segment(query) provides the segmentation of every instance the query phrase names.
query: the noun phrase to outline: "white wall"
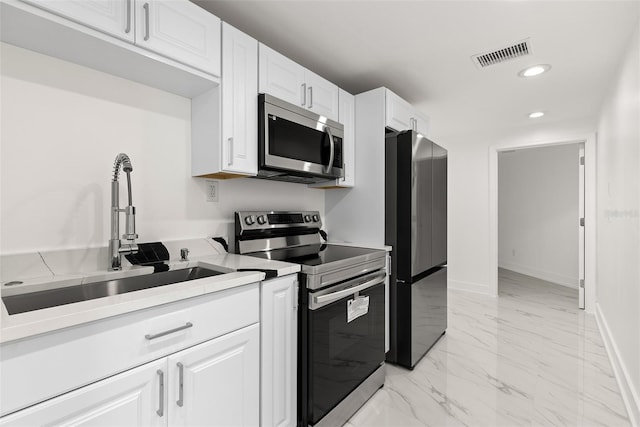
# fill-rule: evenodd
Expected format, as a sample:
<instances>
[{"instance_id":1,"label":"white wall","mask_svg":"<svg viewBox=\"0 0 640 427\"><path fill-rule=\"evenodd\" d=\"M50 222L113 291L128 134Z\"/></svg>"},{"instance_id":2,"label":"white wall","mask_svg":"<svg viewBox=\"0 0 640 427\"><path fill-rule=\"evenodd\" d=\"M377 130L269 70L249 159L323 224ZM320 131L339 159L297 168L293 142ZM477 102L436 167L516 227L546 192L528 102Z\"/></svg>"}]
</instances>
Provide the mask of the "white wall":
<instances>
[{"instance_id":1,"label":"white wall","mask_svg":"<svg viewBox=\"0 0 640 427\"><path fill-rule=\"evenodd\" d=\"M568 144L555 146L509 151L499 153L498 168L498 180L499 192L498 197L499 241L498 266L566 286L578 289L578 234L579 144Z\"/></svg>"},{"instance_id":2,"label":"white wall","mask_svg":"<svg viewBox=\"0 0 640 427\"><path fill-rule=\"evenodd\" d=\"M446 145L449 152L449 184L448 195L449 223L448 227L449 239L449 250L448 259L450 287L491 294L492 290L492 278L496 273L493 268L491 240L492 226L490 214L493 208L490 204L490 149L497 147L520 147L557 142L577 141L595 132L595 119L587 118L572 121L556 122L548 121L543 118L526 127L508 128L489 132L453 135L433 135L433 140Z\"/></svg>"},{"instance_id":3,"label":"white wall","mask_svg":"<svg viewBox=\"0 0 640 427\"><path fill-rule=\"evenodd\" d=\"M598 231L597 235L598 251L597 274L598 282L597 295L598 303L597 312L603 332L608 343L624 396L636 425L640 425L640 25L631 40L625 57L615 78L603 106L598 125Z\"/></svg>"},{"instance_id":4,"label":"white wall","mask_svg":"<svg viewBox=\"0 0 640 427\"><path fill-rule=\"evenodd\" d=\"M109 235L110 185L113 161L117 153L124 152L130 155L134 169L132 176L133 202L137 209L137 231L142 242L234 234L231 225L235 209L313 209L324 213L324 190L307 189L305 185L246 179L220 181L220 202L206 203L204 181L190 177L190 100L123 79L6 44L0 44L1 63L0 234L0 252L4 254L54 249L106 246ZM121 205L126 199L126 184L121 184Z\"/></svg>"}]
</instances>

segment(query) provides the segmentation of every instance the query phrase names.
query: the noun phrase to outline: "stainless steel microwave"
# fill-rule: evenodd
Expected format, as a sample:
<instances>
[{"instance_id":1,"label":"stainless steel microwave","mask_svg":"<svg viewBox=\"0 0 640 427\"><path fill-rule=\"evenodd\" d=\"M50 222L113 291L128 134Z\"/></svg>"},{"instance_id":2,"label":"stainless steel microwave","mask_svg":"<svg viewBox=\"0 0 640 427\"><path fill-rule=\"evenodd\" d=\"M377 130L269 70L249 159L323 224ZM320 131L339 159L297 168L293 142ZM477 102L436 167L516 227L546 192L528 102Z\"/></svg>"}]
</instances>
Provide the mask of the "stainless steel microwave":
<instances>
[{"instance_id":1,"label":"stainless steel microwave","mask_svg":"<svg viewBox=\"0 0 640 427\"><path fill-rule=\"evenodd\" d=\"M303 108L291 104L267 94L260 94L258 105L258 133L259 145L258 149L259 159L258 178L303 183L314 183L344 177L343 148L344 128L341 124Z\"/></svg>"}]
</instances>

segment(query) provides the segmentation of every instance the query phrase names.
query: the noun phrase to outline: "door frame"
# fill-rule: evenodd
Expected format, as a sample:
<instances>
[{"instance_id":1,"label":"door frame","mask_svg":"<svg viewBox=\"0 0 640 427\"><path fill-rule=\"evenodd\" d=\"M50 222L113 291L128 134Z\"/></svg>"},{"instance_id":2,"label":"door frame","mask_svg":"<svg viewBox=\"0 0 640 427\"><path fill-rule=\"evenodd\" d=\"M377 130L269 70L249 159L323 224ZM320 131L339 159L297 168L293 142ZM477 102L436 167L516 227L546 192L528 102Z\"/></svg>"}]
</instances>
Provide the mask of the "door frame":
<instances>
[{"instance_id":1,"label":"door frame","mask_svg":"<svg viewBox=\"0 0 640 427\"><path fill-rule=\"evenodd\" d=\"M585 312L594 313L596 298L596 217L597 213L596 200L596 133L558 140L514 142L493 145L489 147L489 272L489 293L494 296L498 296L498 152L516 149L537 148L547 146L584 143L585 149Z\"/></svg>"}]
</instances>

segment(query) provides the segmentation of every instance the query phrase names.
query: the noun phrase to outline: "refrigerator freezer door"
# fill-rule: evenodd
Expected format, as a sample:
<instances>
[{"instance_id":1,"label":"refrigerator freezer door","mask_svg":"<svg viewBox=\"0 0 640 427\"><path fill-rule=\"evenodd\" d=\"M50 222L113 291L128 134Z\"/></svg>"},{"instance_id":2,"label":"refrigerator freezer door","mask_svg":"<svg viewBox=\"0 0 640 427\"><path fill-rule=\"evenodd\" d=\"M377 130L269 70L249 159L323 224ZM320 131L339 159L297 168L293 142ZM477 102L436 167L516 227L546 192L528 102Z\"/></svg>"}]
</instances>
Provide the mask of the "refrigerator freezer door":
<instances>
[{"instance_id":1,"label":"refrigerator freezer door","mask_svg":"<svg viewBox=\"0 0 640 427\"><path fill-rule=\"evenodd\" d=\"M413 139L412 143L411 200L411 278L434 266L432 259L432 222L433 188L432 184L433 162L432 157L433 143L415 132L411 132Z\"/></svg>"},{"instance_id":2,"label":"refrigerator freezer door","mask_svg":"<svg viewBox=\"0 0 640 427\"><path fill-rule=\"evenodd\" d=\"M445 331L447 326L447 268L443 267L416 282L411 284L411 346L410 367L414 367Z\"/></svg>"}]
</instances>

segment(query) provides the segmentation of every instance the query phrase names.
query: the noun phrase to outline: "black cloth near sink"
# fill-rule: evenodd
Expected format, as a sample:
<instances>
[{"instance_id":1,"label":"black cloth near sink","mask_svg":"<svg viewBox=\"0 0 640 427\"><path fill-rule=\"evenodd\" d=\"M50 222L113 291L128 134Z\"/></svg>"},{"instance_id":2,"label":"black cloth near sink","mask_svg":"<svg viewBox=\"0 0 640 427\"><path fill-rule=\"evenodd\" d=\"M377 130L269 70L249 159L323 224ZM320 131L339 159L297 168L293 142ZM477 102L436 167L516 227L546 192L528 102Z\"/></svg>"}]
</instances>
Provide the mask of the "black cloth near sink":
<instances>
[{"instance_id":1,"label":"black cloth near sink","mask_svg":"<svg viewBox=\"0 0 640 427\"><path fill-rule=\"evenodd\" d=\"M151 242L149 243L139 243L137 252L133 254L126 254L125 257L132 265L153 266L155 272L169 271L169 266L164 262L170 260L169 252L165 245L160 242Z\"/></svg>"}]
</instances>

